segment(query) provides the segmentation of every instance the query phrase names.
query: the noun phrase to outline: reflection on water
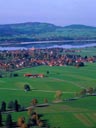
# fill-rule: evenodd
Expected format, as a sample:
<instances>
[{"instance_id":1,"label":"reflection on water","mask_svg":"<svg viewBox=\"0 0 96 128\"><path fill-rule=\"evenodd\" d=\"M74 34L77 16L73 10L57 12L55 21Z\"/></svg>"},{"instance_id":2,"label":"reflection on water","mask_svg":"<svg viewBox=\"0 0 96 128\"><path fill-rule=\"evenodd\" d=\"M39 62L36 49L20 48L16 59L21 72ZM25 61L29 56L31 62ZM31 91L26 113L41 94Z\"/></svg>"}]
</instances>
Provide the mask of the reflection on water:
<instances>
[{"instance_id":1,"label":"reflection on water","mask_svg":"<svg viewBox=\"0 0 96 128\"><path fill-rule=\"evenodd\" d=\"M25 44L14 47L10 47L12 46L8 47L7 46L5 47L0 47L0 50L15 50L24 49L28 49L33 47L34 48L43 48L41 49L50 48L63 48L68 49L75 48L79 48L92 47L96 46L96 43L90 43L84 44L86 43L80 43L79 45L77 44L74 45L70 43L71 44L67 43L69 44L61 43L35 43L37 44L33 43L31 44L30 42L29 44Z\"/></svg>"}]
</instances>

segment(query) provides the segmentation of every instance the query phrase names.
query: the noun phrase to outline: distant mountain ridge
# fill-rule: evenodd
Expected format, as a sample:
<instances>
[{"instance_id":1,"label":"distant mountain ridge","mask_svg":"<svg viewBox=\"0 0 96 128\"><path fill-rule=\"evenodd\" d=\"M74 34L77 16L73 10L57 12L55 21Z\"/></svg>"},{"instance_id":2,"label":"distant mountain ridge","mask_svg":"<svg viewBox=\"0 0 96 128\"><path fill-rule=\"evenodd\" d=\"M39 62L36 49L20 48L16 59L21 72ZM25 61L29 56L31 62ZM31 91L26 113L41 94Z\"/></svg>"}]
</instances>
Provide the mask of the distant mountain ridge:
<instances>
[{"instance_id":1,"label":"distant mountain ridge","mask_svg":"<svg viewBox=\"0 0 96 128\"><path fill-rule=\"evenodd\" d=\"M42 41L59 40L81 40L94 39L95 41L96 37L96 27L89 26L83 25L75 25L75 24L67 26L61 27L62 26L57 26L53 24L48 23L32 22L25 22L27 23L10 24L0 25L0 42L2 43L11 42L15 43L13 42L18 42L35 41Z\"/></svg>"},{"instance_id":2,"label":"distant mountain ridge","mask_svg":"<svg viewBox=\"0 0 96 128\"><path fill-rule=\"evenodd\" d=\"M65 26L64 28L79 29L96 29L96 27L84 25L78 24L73 24L71 25Z\"/></svg>"},{"instance_id":3,"label":"distant mountain ridge","mask_svg":"<svg viewBox=\"0 0 96 128\"><path fill-rule=\"evenodd\" d=\"M2 25L2 27L7 26L11 26L9 27L14 26L26 26L24 25L33 26L44 25L48 26L46 25L51 26L63 28L79 28L77 29L82 28L96 28L96 27L92 26L85 25L79 24L73 24L65 26L58 26L51 23L47 23L43 22L45 23L41 22L26 22L22 23L18 23L4 24L0 24L0 28Z\"/></svg>"}]
</instances>

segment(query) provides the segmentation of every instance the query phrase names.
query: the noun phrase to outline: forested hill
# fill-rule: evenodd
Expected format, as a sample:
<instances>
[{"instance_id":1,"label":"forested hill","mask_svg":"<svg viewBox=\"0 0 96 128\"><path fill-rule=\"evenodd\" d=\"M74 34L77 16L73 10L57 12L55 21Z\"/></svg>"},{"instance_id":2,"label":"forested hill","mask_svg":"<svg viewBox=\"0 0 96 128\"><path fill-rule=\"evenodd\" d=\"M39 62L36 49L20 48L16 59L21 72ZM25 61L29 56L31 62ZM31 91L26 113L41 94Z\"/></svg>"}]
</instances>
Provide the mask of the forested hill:
<instances>
[{"instance_id":1,"label":"forested hill","mask_svg":"<svg viewBox=\"0 0 96 128\"><path fill-rule=\"evenodd\" d=\"M3 41L3 43L10 42L18 42L35 41L42 41L43 39L43 41L58 40L56 41L61 40L86 40L90 39L95 40L96 38L96 27L87 26L83 25L72 25L63 27L54 25L54 24L45 23L33 22L28 22L30 23L26 23L12 24L0 25L0 40L1 44Z\"/></svg>"}]
</instances>

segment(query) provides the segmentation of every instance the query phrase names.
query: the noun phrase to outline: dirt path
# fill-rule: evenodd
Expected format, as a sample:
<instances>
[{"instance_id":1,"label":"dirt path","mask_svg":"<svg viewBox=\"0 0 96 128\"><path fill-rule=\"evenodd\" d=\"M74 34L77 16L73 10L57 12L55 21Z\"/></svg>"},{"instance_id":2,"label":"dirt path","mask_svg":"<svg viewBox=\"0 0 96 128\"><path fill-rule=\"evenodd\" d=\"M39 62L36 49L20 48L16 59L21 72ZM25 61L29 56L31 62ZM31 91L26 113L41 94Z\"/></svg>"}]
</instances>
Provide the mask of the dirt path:
<instances>
[{"instance_id":1,"label":"dirt path","mask_svg":"<svg viewBox=\"0 0 96 128\"><path fill-rule=\"evenodd\" d=\"M55 93L56 91L44 90L31 90L33 91L37 91L46 92ZM61 92L64 93L74 93L76 92L72 92L66 91L68 92Z\"/></svg>"}]
</instances>

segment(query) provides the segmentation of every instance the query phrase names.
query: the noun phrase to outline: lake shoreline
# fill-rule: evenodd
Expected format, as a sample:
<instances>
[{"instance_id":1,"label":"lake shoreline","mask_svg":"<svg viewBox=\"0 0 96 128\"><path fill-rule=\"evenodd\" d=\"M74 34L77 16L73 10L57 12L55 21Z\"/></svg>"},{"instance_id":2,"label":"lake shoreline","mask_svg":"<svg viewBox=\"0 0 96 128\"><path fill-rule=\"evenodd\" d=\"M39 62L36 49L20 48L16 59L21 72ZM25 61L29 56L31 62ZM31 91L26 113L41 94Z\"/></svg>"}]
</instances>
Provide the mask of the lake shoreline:
<instances>
[{"instance_id":1,"label":"lake shoreline","mask_svg":"<svg viewBox=\"0 0 96 128\"><path fill-rule=\"evenodd\" d=\"M5 46L0 46L0 50L3 50L1 51L6 50L17 50L21 49L19 50L26 49L26 50L29 49L33 48L40 49L44 49L59 48L69 49L76 48L81 48L92 47L96 47L96 43L90 42L92 43L85 43L87 42L81 43L78 44L77 42L73 44L74 43L68 42L70 43L67 43L63 42L65 43L60 42L56 42L55 44L55 42L53 43L49 42L51 43L47 42L49 43L38 43L32 44L34 43L30 44L32 43L28 44L27 43L25 44L13 45L9 46L11 45Z\"/></svg>"},{"instance_id":2,"label":"lake shoreline","mask_svg":"<svg viewBox=\"0 0 96 128\"><path fill-rule=\"evenodd\" d=\"M14 44L14 46L18 45L22 45L33 44L44 44L47 43L45 44L50 43L61 43L59 44L64 43L66 44L67 42L68 44L73 43L71 44L75 43L73 44L77 43L75 44L80 43L91 43L95 42L96 44L96 40L92 39L94 40L58 40L44 41L37 41L23 42L8 42L4 43L6 42L0 43L0 46L13 46Z\"/></svg>"}]
</instances>

